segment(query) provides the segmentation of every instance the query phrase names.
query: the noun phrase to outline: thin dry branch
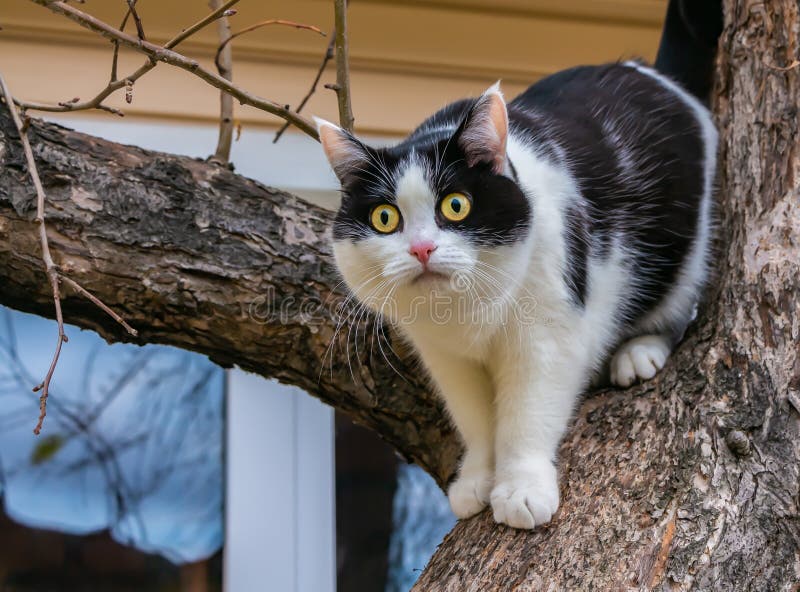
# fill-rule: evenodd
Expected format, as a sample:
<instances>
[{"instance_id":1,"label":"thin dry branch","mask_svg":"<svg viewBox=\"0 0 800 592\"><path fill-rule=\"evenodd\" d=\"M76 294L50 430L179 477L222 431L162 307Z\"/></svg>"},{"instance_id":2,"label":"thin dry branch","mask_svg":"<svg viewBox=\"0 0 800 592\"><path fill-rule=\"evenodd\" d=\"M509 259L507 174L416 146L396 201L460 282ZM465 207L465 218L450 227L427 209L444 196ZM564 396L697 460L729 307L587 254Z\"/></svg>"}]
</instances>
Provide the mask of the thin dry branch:
<instances>
[{"instance_id":1,"label":"thin dry branch","mask_svg":"<svg viewBox=\"0 0 800 592\"><path fill-rule=\"evenodd\" d=\"M119 42L114 42L113 45L111 73L110 76L110 83L117 81L118 66L119 46ZM131 15L131 8L130 4L125 14L119 27L119 30L124 31L124 30Z\"/></svg>"},{"instance_id":2,"label":"thin dry branch","mask_svg":"<svg viewBox=\"0 0 800 592\"><path fill-rule=\"evenodd\" d=\"M232 95L220 90L220 117L218 141L212 160L222 163L227 163L230 158L233 136L233 100ZM230 24L227 17L223 14L217 21L217 29L220 40L220 44L215 61L220 75L228 81L232 81L233 58L231 46L227 44L232 37ZM210 0L209 6L212 10L219 9L222 0Z\"/></svg>"},{"instance_id":3,"label":"thin dry branch","mask_svg":"<svg viewBox=\"0 0 800 592\"><path fill-rule=\"evenodd\" d=\"M137 30L137 33L140 39L145 39L145 36L142 23L135 6L138 0L127 0L128 8L119 27L120 32L124 30L130 17L133 16ZM119 42L113 42L114 48L112 56L112 65L110 79L111 84L117 80L118 61L119 53Z\"/></svg>"},{"instance_id":4,"label":"thin dry branch","mask_svg":"<svg viewBox=\"0 0 800 592\"><path fill-rule=\"evenodd\" d=\"M308 92L296 107L295 112L300 113L310 99L315 93L320 80L329 62L334 56L334 47L336 35L334 31L317 72ZM286 121L276 133L272 143L275 143L279 140L290 124Z\"/></svg>"},{"instance_id":5,"label":"thin dry branch","mask_svg":"<svg viewBox=\"0 0 800 592\"><path fill-rule=\"evenodd\" d=\"M95 32L112 41L117 40L120 44L145 54L153 61L166 63L192 73L212 86L230 94L242 104L252 106L290 122L304 132L318 140L316 126L309 120L292 111L284 105L257 96L234 85L219 75L204 68L195 60L191 59L164 46L160 46L131 36L84 12L62 1L40 0L30 0L35 3L68 18L83 27Z\"/></svg>"},{"instance_id":6,"label":"thin dry branch","mask_svg":"<svg viewBox=\"0 0 800 592\"><path fill-rule=\"evenodd\" d=\"M226 19L220 19L219 26L221 43L218 47L214 60L220 74L228 80L232 80L232 59L230 41L239 36L266 26L275 25L289 26L300 29L309 30L325 35L318 27L281 19L271 19L257 23L231 34ZM226 110L226 97L230 104L230 96L223 92L221 102L220 135L217 149L213 159L225 163L229 157L231 140L233 128L232 111L232 103L230 110ZM326 50L326 59L313 84L311 93L313 92L321 76L325 65L332 55L333 39ZM276 134L274 143L290 124L287 120ZM310 93L303 100L296 111L298 115L310 96ZM212 0L212 6L217 0ZM226 146L223 142L228 142ZM223 151L227 147L227 152ZM225 24L223 29L223 20Z\"/></svg>"},{"instance_id":7,"label":"thin dry branch","mask_svg":"<svg viewBox=\"0 0 800 592\"><path fill-rule=\"evenodd\" d=\"M65 333L61 306L60 281L64 280L71 286L123 325L131 335L136 336L137 332L107 306L74 281L61 274L51 256L45 222L45 194L27 134L27 127L20 117L11 92L2 74L0 74L0 92L8 108L18 132L26 159L28 172L31 178L37 195L36 208L36 221L38 225L42 259L48 279L51 285L58 328L57 344L49 368L43 381L33 388L33 392L40 392L40 413L33 433L39 436L46 414L47 399L49 395L49 387L59 359L63 343L69 341Z\"/></svg>"},{"instance_id":8,"label":"thin dry branch","mask_svg":"<svg viewBox=\"0 0 800 592\"><path fill-rule=\"evenodd\" d=\"M118 323L131 335L135 337L138 336L138 332L132 327L119 315L99 299L92 294L75 281L67 276L60 274L60 279L81 295L85 297L111 317Z\"/></svg>"},{"instance_id":9,"label":"thin dry branch","mask_svg":"<svg viewBox=\"0 0 800 592\"><path fill-rule=\"evenodd\" d=\"M0 74L0 89L10 112L20 137L27 163L27 167L37 195L36 210L36 220L38 224L42 258L47 276L51 285L55 308L58 327L58 336L56 348L48 371L43 381L33 389L35 393L41 391L40 398L40 414L33 432L38 435L41 430L46 413L46 403L49 392L49 388L60 354L63 343L68 341L64 331L59 285L59 274L50 252L46 229L44 209L45 194L24 125L14 104L13 96L2 74Z\"/></svg>"},{"instance_id":10,"label":"thin dry branch","mask_svg":"<svg viewBox=\"0 0 800 592\"><path fill-rule=\"evenodd\" d=\"M335 45L337 76L337 81L334 89L337 95L339 112L339 118L341 127L349 131L353 131L354 121L351 103L349 73L347 15L347 0L335 0Z\"/></svg>"},{"instance_id":11,"label":"thin dry branch","mask_svg":"<svg viewBox=\"0 0 800 592\"><path fill-rule=\"evenodd\" d=\"M230 9L241 0L229 0L218 8L202 19L193 25L182 31L181 33L165 44L166 49L173 48L188 38L204 28L209 24L222 17L228 17L236 14L235 10Z\"/></svg>"},{"instance_id":12,"label":"thin dry branch","mask_svg":"<svg viewBox=\"0 0 800 592\"><path fill-rule=\"evenodd\" d=\"M122 79L117 79L116 66L116 58L113 58L111 79L108 85L90 100L82 102L77 101L63 102L53 105L27 102L16 100L16 104L22 109L49 112L68 112L81 110L98 109L122 116L123 112L117 109L101 104L105 99L118 90L132 86L134 82L156 67L157 63L150 58L138 69ZM230 9L241 0L230 0L219 8L183 31L167 42L164 47L168 49L173 48L211 23L223 16L230 16L236 12ZM114 40L115 54L118 55L119 40ZM128 17L126 16L121 25L120 30L124 27Z\"/></svg>"},{"instance_id":13,"label":"thin dry branch","mask_svg":"<svg viewBox=\"0 0 800 592\"><path fill-rule=\"evenodd\" d=\"M138 0L127 0L128 7L128 11L133 18L137 31L137 35L139 39L144 40L146 39L141 19L138 14L135 7Z\"/></svg>"},{"instance_id":14,"label":"thin dry branch","mask_svg":"<svg viewBox=\"0 0 800 592\"><path fill-rule=\"evenodd\" d=\"M221 54L227 47L231 40L239 36L266 26L279 25L293 27L299 29L313 31L325 37L324 32L315 26L282 19L269 19L247 27L238 31L222 41L218 47L215 57L215 63L219 69L221 68L220 59Z\"/></svg>"}]
</instances>

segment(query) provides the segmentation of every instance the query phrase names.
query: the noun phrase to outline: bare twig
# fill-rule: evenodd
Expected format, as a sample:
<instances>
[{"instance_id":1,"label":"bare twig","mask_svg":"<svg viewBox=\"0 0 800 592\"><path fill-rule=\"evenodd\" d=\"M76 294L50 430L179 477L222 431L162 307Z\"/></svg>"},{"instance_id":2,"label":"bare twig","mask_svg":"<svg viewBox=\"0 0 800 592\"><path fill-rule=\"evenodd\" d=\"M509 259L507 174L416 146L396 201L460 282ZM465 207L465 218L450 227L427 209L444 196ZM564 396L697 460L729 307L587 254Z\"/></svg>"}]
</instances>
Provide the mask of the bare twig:
<instances>
[{"instance_id":1,"label":"bare twig","mask_svg":"<svg viewBox=\"0 0 800 592\"><path fill-rule=\"evenodd\" d=\"M220 90L220 118L218 142L212 160L222 163L229 162L233 133L233 100L232 95ZM217 27L220 43L215 60L219 74L228 81L232 81L232 71L233 65L232 48L228 43L232 38L230 25L227 16L221 16L217 21ZM210 0L209 5L212 10L220 8L221 0Z\"/></svg>"},{"instance_id":2,"label":"bare twig","mask_svg":"<svg viewBox=\"0 0 800 592\"><path fill-rule=\"evenodd\" d=\"M317 72L309 90L300 102L294 112L300 113L315 92L323 74L329 62L334 56L334 46L336 35L334 31ZM289 126L290 124L286 121L278 131L273 139L273 143L277 142Z\"/></svg>"},{"instance_id":3,"label":"bare twig","mask_svg":"<svg viewBox=\"0 0 800 592\"><path fill-rule=\"evenodd\" d=\"M165 44L165 48L173 48L211 23L222 17L232 16L236 14L235 10L230 9L241 0L229 0L218 8L196 23L185 29L171 40Z\"/></svg>"},{"instance_id":4,"label":"bare twig","mask_svg":"<svg viewBox=\"0 0 800 592\"><path fill-rule=\"evenodd\" d=\"M34 430L35 434L39 435L46 413L46 403L49 392L50 383L58 361L63 343L68 340L64 332L62 311L61 310L58 269L53 261L49 248L44 215L44 207L45 195L28 137L13 101L13 96L4 79L0 73L0 89L19 134L27 163L28 172L34 185L37 196L37 211L36 218L39 228L39 235L42 252L42 258L48 278L51 284L58 327L58 338L56 348L48 371L43 381L33 389L35 393L41 390L40 399L40 414Z\"/></svg>"},{"instance_id":5,"label":"bare twig","mask_svg":"<svg viewBox=\"0 0 800 592\"><path fill-rule=\"evenodd\" d=\"M61 280L81 295L89 300L98 307L105 312L125 329L131 336L138 337L138 331L133 328L119 315L104 303L72 279L60 273Z\"/></svg>"},{"instance_id":6,"label":"bare twig","mask_svg":"<svg viewBox=\"0 0 800 592\"><path fill-rule=\"evenodd\" d=\"M119 43L114 41L113 45L111 73L110 76L110 83L116 82L117 78L119 49ZM124 31L131 14L130 4L125 14L119 27L119 30Z\"/></svg>"},{"instance_id":7,"label":"bare twig","mask_svg":"<svg viewBox=\"0 0 800 592\"><path fill-rule=\"evenodd\" d=\"M335 10L335 45L337 76L336 89L341 127L349 131L353 130L354 119L352 111L350 92L348 52L347 9L347 0L334 0Z\"/></svg>"},{"instance_id":8,"label":"bare twig","mask_svg":"<svg viewBox=\"0 0 800 592\"><path fill-rule=\"evenodd\" d=\"M137 35L140 40L145 40L145 36L143 28L142 22L135 7L137 0L127 0L128 8L128 12L132 15L137 31Z\"/></svg>"},{"instance_id":9,"label":"bare twig","mask_svg":"<svg viewBox=\"0 0 800 592\"><path fill-rule=\"evenodd\" d=\"M234 85L220 76L204 68L195 60L186 57L164 46L160 46L131 36L118 30L102 21L61 1L43 0L30 0L85 27L111 40L118 40L121 44L145 54L154 61L166 63L190 72L211 85L230 94L242 104L252 106L290 122L308 135L318 140L318 134L314 123L299 115L284 105L256 96Z\"/></svg>"},{"instance_id":10,"label":"bare twig","mask_svg":"<svg viewBox=\"0 0 800 592\"><path fill-rule=\"evenodd\" d=\"M61 306L60 281L64 280L123 325L134 337L138 333L107 306L75 282L61 274L51 256L45 222L45 193L39 175L25 125L20 117L11 92L1 73L0 75L0 91L19 134L27 164L27 168L36 192L36 221L39 227L39 237L45 271L51 285L58 328L58 336L56 348L47 373L43 381L33 388L33 392L40 392L40 412L34 432L37 436L41 431L45 417L50 384L60 356L62 345L69 340L65 333Z\"/></svg>"},{"instance_id":11,"label":"bare twig","mask_svg":"<svg viewBox=\"0 0 800 592\"><path fill-rule=\"evenodd\" d=\"M325 35L318 27L281 19L269 19L247 27L232 34L226 20L220 19L219 29L221 42L215 56L215 63L221 76L231 81L232 59L230 41L239 36L266 26L275 25L289 26L300 29L309 30ZM223 92L219 142L214 159L225 163L229 157L233 123L232 118L232 103L228 113L228 117L226 121L225 98L231 103L231 97ZM312 86L312 94L322 74L322 70L332 54L332 40L326 53L326 59ZM289 125L288 120L278 132L274 141L276 141ZM301 103L299 108L294 112L299 113L310 96L309 94ZM227 152L220 153L220 148L225 146L222 141L227 141ZM222 21L225 20L225 30L223 30ZM227 134L223 139L223 131ZM212 6L217 0L212 0Z\"/></svg>"},{"instance_id":12,"label":"bare twig","mask_svg":"<svg viewBox=\"0 0 800 592\"><path fill-rule=\"evenodd\" d=\"M140 39L144 39L145 37L141 20L135 8L135 6L138 0L127 0L128 8L119 27L120 32L124 30L130 17L133 16L137 29L137 33ZM119 48L119 42L113 42L114 47L112 57L112 63L110 79L111 84L117 80Z\"/></svg>"},{"instance_id":13,"label":"bare twig","mask_svg":"<svg viewBox=\"0 0 800 592\"><path fill-rule=\"evenodd\" d=\"M135 81L156 67L157 63L150 59L134 72L120 80L116 79L116 57L112 62L112 75L109 84L90 100L82 102L74 101L70 103L61 103L54 105L16 101L17 105L23 109L50 112L62 112L95 109L104 110L121 116L123 113L117 109L101 104L105 99L119 89L131 87ZM214 11L193 25L184 30L163 46L168 49L173 48L223 15L228 16L233 12L230 8L241 0L230 0ZM114 40L115 52L118 53L119 40ZM127 14L120 28L121 30L127 21Z\"/></svg>"},{"instance_id":14,"label":"bare twig","mask_svg":"<svg viewBox=\"0 0 800 592\"><path fill-rule=\"evenodd\" d=\"M258 29L265 26L278 25L293 27L299 29L313 31L325 37L325 33L316 26L299 23L282 19L268 19L245 28L231 35L220 43L215 56L215 62L219 70L220 66L220 57L221 53L228 45L230 41L239 36Z\"/></svg>"}]
</instances>

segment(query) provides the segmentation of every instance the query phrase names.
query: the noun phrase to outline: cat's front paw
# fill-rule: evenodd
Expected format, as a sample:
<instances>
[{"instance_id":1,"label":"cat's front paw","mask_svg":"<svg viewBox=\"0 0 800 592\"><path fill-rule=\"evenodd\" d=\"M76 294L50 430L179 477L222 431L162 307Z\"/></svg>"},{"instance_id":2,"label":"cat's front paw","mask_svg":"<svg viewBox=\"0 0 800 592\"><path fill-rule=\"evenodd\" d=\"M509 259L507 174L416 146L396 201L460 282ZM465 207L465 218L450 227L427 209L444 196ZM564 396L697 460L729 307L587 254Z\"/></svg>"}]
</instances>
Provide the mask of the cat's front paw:
<instances>
[{"instance_id":1,"label":"cat's front paw","mask_svg":"<svg viewBox=\"0 0 800 592\"><path fill-rule=\"evenodd\" d=\"M657 372L662 369L670 353L669 341L661 335L643 335L632 339L623 344L613 356L610 363L610 380L615 386L628 387L638 380L647 380L654 377Z\"/></svg>"},{"instance_id":2,"label":"cat's front paw","mask_svg":"<svg viewBox=\"0 0 800 592\"><path fill-rule=\"evenodd\" d=\"M448 497L451 508L454 514L461 519L470 517L478 513L488 505L490 493L492 489L493 481L491 472L486 470L461 474L448 488Z\"/></svg>"},{"instance_id":3,"label":"cat's front paw","mask_svg":"<svg viewBox=\"0 0 800 592\"><path fill-rule=\"evenodd\" d=\"M498 482L492 491L490 497L495 521L517 528L530 529L550 521L559 507L559 493L556 468L549 460L543 459L528 466L523 470L513 472Z\"/></svg>"}]
</instances>

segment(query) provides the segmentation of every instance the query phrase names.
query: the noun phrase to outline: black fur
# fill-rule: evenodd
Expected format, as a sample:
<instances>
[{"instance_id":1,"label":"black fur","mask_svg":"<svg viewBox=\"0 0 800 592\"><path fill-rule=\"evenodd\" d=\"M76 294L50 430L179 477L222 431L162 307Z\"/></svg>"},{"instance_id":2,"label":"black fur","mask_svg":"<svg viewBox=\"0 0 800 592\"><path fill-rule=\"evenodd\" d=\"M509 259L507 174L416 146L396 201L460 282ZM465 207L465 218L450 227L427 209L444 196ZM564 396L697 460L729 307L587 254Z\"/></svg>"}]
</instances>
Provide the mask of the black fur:
<instances>
[{"instance_id":1,"label":"black fur","mask_svg":"<svg viewBox=\"0 0 800 592\"><path fill-rule=\"evenodd\" d=\"M568 241L572 257L568 274L577 300L583 301L583 277L587 255L604 256L608 245L615 237L630 245L634 260L634 270L640 278L640 291L632 298L626 314L635 316L653 306L673 283L677 272L693 240L702 188L703 147L697 122L686 105L654 79L628 66L614 64L603 66L584 66L557 73L532 86L508 105L511 122L519 120L518 113L536 113L539 127L525 130L535 142L560 145L585 200L586 210L581 216L572 216ZM621 163L620 150L605 131L610 128L619 130L635 172L634 176L626 176ZM586 249L586 236L590 237L592 249Z\"/></svg>"},{"instance_id":2,"label":"black fur","mask_svg":"<svg viewBox=\"0 0 800 592\"><path fill-rule=\"evenodd\" d=\"M569 258L564 278L579 306L586 301L588 258L606 258L612 241L621 241L629 248L632 270L639 284L620 314L631 321L655 306L672 286L696 235L699 203L703 190L704 148L699 125L689 106L655 79L626 64L575 67L541 79L507 105L512 135L525 137L541 156L570 169L583 199L565 212ZM464 99L448 105L427 119L398 146L378 150L368 149L365 165L343 181L343 201L334 226L334 239L355 241L373 233L368 217L375 204L394 201L394 181L411 152L429 164L439 199L454 191L467 194L473 202L472 212L463 222L452 224L436 213L438 224L466 233L479 246L498 246L521 240L527 235L532 217L530 202L513 179L493 173L488 163L469 167L457 140L478 99ZM715 44L722 26L719 0L670 1L657 66L705 102L709 91ZM545 201L546 195L532 197Z\"/></svg>"},{"instance_id":3,"label":"black fur","mask_svg":"<svg viewBox=\"0 0 800 592\"><path fill-rule=\"evenodd\" d=\"M355 172L344 180L342 204L334 223L334 240L358 240L376 232L369 224L369 215L373 208L381 203L395 203L394 184L412 151L435 171L433 181L439 200L454 192L467 194L472 203L471 214L461 222L450 222L441 215L438 202L434 213L438 225L466 234L474 244L482 247L499 246L523 239L528 229L531 212L529 201L514 181L505 176L493 174L487 164L467 167L465 155L458 143L458 126L460 120L465 118L476 100L468 99L446 107L430 118L398 146L382 149L368 149L367 163L361 173Z\"/></svg>"},{"instance_id":4,"label":"black fur","mask_svg":"<svg viewBox=\"0 0 800 592\"><path fill-rule=\"evenodd\" d=\"M721 0L671 0L668 7L662 37L655 64L656 69L674 79L707 105L712 84L712 76L718 38L723 27Z\"/></svg>"}]
</instances>

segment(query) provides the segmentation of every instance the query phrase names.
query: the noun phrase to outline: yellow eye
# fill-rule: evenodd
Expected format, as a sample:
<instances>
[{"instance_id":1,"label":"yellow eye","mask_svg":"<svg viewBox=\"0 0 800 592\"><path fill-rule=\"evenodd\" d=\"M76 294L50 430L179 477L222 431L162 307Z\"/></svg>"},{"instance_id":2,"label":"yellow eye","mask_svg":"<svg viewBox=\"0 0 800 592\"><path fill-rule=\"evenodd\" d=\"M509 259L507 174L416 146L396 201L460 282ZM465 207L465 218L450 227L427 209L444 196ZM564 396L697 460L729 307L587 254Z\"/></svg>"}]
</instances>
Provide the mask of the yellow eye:
<instances>
[{"instance_id":1,"label":"yellow eye","mask_svg":"<svg viewBox=\"0 0 800 592\"><path fill-rule=\"evenodd\" d=\"M471 204L467 196L461 193L451 193L444 198L441 203L441 212L448 221L457 222L464 220L470 212Z\"/></svg>"},{"instance_id":2,"label":"yellow eye","mask_svg":"<svg viewBox=\"0 0 800 592\"><path fill-rule=\"evenodd\" d=\"M373 209L370 217L373 227L378 231L382 233L391 233L395 231L399 225L400 221L400 214L396 207L390 204L382 204Z\"/></svg>"}]
</instances>

